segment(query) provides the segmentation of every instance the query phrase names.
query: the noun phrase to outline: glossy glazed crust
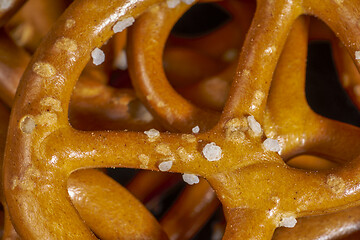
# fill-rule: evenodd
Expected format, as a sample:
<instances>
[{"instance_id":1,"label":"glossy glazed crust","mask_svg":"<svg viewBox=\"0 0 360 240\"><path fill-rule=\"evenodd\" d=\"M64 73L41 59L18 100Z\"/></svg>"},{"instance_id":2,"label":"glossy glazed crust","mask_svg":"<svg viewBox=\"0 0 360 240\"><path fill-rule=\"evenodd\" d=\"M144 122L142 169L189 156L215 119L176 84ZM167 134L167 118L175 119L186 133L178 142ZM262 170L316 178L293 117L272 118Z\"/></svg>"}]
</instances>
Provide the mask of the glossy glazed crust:
<instances>
[{"instance_id":1,"label":"glossy glazed crust","mask_svg":"<svg viewBox=\"0 0 360 240\"><path fill-rule=\"evenodd\" d=\"M347 14L354 17L358 3L335 1L258 1L257 10L243 47L229 97L219 121L216 113L196 108L174 93L171 86L164 84L146 92L157 83L151 82L161 71L161 55L165 39L173 21L169 21L166 29L161 31L148 20L154 13L161 18L165 16L176 17L188 7L182 4L170 11L164 3L151 8L155 1L123 2L85 1L75 1L59 20L36 52L23 77L13 107L5 154L4 179L5 196L15 228L20 235L29 239L55 239L59 238L84 239L95 237L80 218L67 197L67 181L71 173L78 169L101 167L126 167L159 170L159 164L166 159L174 162L170 171L195 174L207 178L223 205L228 225L223 239L270 239L276 227L280 225L284 218L304 216L328 212L356 205L359 197L358 161L353 161L358 154L357 147L348 146L349 141L358 145L358 128L324 119L311 112L303 98L303 90L307 40L307 24L304 18L297 18L302 14L313 14L318 16L337 32L350 52L360 48L360 42L354 36L359 27L353 22L341 17ZM147 13L140 17L130 34L130 68L140 97L167 128L189 132L194 125L201 126L201 133L193 135L162 133L153 137L139 132L84 132L73 129L69 124L67 113L72 90L93 49L102 45L112 34L111 29L115 22L131 16L136 17L148 8ZM309 152L327 156L346 164L336 169L319 172L304 171L290 168L282 161L302 152ZM249 128L242 128L232 123L246 119L250 115L254 116L264 130L259 136ZM203 152L206 144L214 143L222 149L221 160L209 163ZM267 137L277 139L282 147L280 154L265 150L263 143ZM149 34L149 29L158 33L159 39L145 47L140 38ZM66 50L58 48L57 42L65 39L73 45ZM181 155L185 152L193 157L190 162L185 162ZM141 163L141 154L148 156L147 164ZM294 114L287 116L293 109L292 103L301 116ZM288 49L282 57L286 60L279 60L283 48ZM160 105L161 99L165 100L167 111ZM170 149L168 153L158 150L162 148ZM67 24L69 19L75 24L71 27ZM311 128L306 127L307 122L312 123ZM288 46L284 45L289 34ZM273 77L278 60L278 69ZM290 92L286 89L294 89L295 93ZM281 67L281 61L288 63ZM143 61L150 58L155 61ZM328 7L335 11L327 11Z\"/></svg>"}]
</instances>

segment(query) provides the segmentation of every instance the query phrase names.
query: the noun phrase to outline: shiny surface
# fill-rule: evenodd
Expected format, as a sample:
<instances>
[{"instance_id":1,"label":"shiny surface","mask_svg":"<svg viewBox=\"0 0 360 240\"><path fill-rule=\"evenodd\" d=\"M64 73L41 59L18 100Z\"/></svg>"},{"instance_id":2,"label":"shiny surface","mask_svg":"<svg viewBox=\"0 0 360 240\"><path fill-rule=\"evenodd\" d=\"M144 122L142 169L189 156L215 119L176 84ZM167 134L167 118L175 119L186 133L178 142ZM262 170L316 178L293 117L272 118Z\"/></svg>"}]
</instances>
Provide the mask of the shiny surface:
<instances>
[{"instance_id":1,"label":"shiny surface","mask_svg":"<svg viewBox=\"0 0 360 240\"><path fill-rule=\"evenodd\" d=\"M228 101L218 123L214 129L206 131L218 119L210 111L207 120L199 118L198 112L174 114L176 107L169 109L174 118L163 114L152 106L160 102L147 103L168 128L189 132L197 117L203 121L200 134L186 135L166 132L152 138L140 132L112 132L108 131L84 132L73 129L69 125L67 117L70 95L77 79L89 58L93 48L98 47L111 36L111 27L117 20L137 15L155 2L118 2L105 5L100 1L80 1L74 2L61 18L39 48L22 79L11 117L6 149L4 169L5 196L14 225L20 235L32 239L70 238L74 239L95 238L80 218L67 197L67 180L71 173L78 169L101 167L125 167L158 170L158 164L169 157L174 162L171 171L183 173L192 173L206 178L214 189L224 208L227 224L224 239L269 239L284 217L299 217L330 212L358 204L360 183L358 173L359 163L355 157L359 154L356 146L349 146L348 141L358 144L358 128L318 118L309 111L306 104L297 98L300 110L309 115L309 122L320 122L311 129L293 129L282 116L289 110L276 102L290 96L276 94L287 79L300 83L292 87L303 94L304 70L293 76L294 69L278 68L284 77L273 76L282 48L286 49L281 61L299 69L303 69L306 60L307 24L304 18L295 21L302 13L312 13L324 18L331 27L339 32L341 38L345 40L348 33L341 26L351 27L350 33L357 32L358 26L340 16L359 8L357 3L345 3L341 7L330 1L321 2L307 1L258 1L257 11L245 41ZM333 169L321 171L307 171L290 168L282 161L303 151L327 155L345 165ZM242 119L252 114L263 126L265 134L257 137L251 130L244 128L239 129L232 125L234 118ZM220 161L210 162L201 155L204 146L212 141L223 150ZM268 137L279 139L283 149L279 154L265 150L262 143ZM77 48L73 52L56 50L56 41L61 38L69 38L76 43ZM161 43L154 56L159 61L141 63L161 70L160 57L162 50ZM139 20L130 34L141 32L150 23ZM136 79L143 74L149 74L149 68L140 68L131 75ZM353 52L360 44L353 35L349 39L354 41L346 46ZM68 19L74 20L79 28L63 30ZM289 121L301 127L304 120L290 114ZM326 5L336 8L334 16L322 8ZM148 10L147 14L157 13L161 7L156 6ZM140 153L146 155L149 160L145 165L139 157ZM181 5L173 11L165 8L165 12L184 11L185 7ZM140 93L147 96L142 83L138 83ZM159 151L160 147L169 149L170 154ZM185 151L188 155L188 163L182 156ZM287 45L286 38L292 28ZM159 92L152 91L150 98ZM190 103L186 108L195 109ZM139 43L135 39L133 49ZM274 87L269 91L273 79ZM89 30L89 22L94 23ZM162 89L167 92L169 88L157 88ZM86 18L81 14L87 12Z\"/></svg>"},{"instance_id":2,"label":"shiny surface","mask_svg":"<svg viewBox=\"0 0 360 240\"><path fill-rule=\"evenodd\" d=\"M167 3L163 3L140 17L129 33L129 58L130 74L136 91L140 98L149 108L152 113L169 129L180 131L186 131L190 132L192 128L197 125L204 130L214 125L217 119L215 113L198 108L183 98L171 87L166 78L162 65L162 52L167 38L173 25L190 6L182 3L173 9L167 7ZM147 60L152 58L152 62Z\"/></svg>"},{"instance_id":3,"label":"shiny surface","mask_svg":"<svg viewBox=\"0 0 360 240\"><path fill-rule=\"evenodd\" d=\"M147 210L123 188L107 176L95 170L83 170L71 175L69 181L69 186L70 196L81 216L91 228L94 233L104 239L128 239L133 237L147 239L166 239L166 236L157 222ZM13 100L18 81L16 75L19 71L21 75L24 69L24 65L27 64L29 58L27 54L18 47L9 39L4 35L1 41L6 41L7 44L2 44L0 50L3 51L2 62L4 69L8 69L9 75L14 77L7 79L9 83L5 82L5 77L0 86L5 87L2 96L9 96L8 107ZM0 121L0 155L3 155L5 144L9 113L8 109L2 104L0 106ZM20 239L12 225L6 204L1 194L2 202L4 207L5 221L3 239ZM119 229L119 226L127 226L140 216L138 228L133 223L133 228L129 228L123 227ZM74 93L85 91L80 86ZM14 84L13 88L6 87L8 83ZM144 227L141 221L146 221L148 227ZM11 57L16 53L18 58ZM86 83L83 76L81 82ZM109 214L116 212L116 216ZM95 177L96 183L91 185L94 181ZM129 208L134 210L129 212ZM81 101L81 97L77 99ZM111 197L108 193L112 193ZM94 105L94 102L89 103ZM17 54L19 52L23 54Z\"/></svg>"},{"instance_id":4,"label":"shiny surface","mask_svg":"<svg viewBox=\"0 0 360 240\"><path fill-rule=\"evenodd\" d=\"M14 220L15 227L21 236L26 236L30 239L48 239L53 237L57 238L66 236L75 239L93 238L93 235L82 222L66 197L66 181L67 177L62 177L64 172L59 170L62 168L56 167L51 175L46 174L36 179L26 174L26 168L29 171L45 171L44 166L40 167L38 161L31 163L29 162L30 158L21 159L24 155L31 156L26 154L20 154L9 158L14 159L11 163L4 165L10 167L18 173L9 179L7 187L12 193L7 200L11 216ZM118 17L127 14L135 16L151 3L144 2L145 6L140 2L117 2L116 5L110 4L106 6L96 2L79 1L72 4L72 5L58 22L58 28L62 30L67 18L75 19L77 26L76 30L73 28L66 30L68 37L80 43L79 38L94 39L93 45L99 45L111 35L111 24L114 24ZM63 100L59 95L65 90L68 94L67 99L61 107L63 113L67 113L67 105L69 101L71 90L75 82L71 86L67 84L63 87L59 81L57 87L47 90L42 93L37 91L36 86L41 86L42 79L35 74L29 74L35 77L34 81L23 81L20 85L20 89L30 85L31 91L27 91L25 95L17 96L17 104L25 100L27 107L28 114L37 115L41 109L35 108L27 104L28 98L41 100L38 97L46 95ZM52 55L57 61L65 61L64 64L59 64L59 66L67 66L66 70L73 70L74 64L76 58L83 58L76 61L76 67L78 75L88 60L90 50L84 47L90 42L79 44L75 55L65 51ZM51 62L51 58L45 57L43 54L57 51L52 47L57 39L57 34L62 37L63 33L53 30L54 35L48 35L47 40L44 41L44 46L35 53L35 60L39 55L42 59L31 63L25 75L27 75L32 71L32 67L35 62ZM52 131L57 128L44 124L39 130L36 135L40 142ZM92 17L97 17L100 15L103 17L109 16L108 20L102 21L92 29L88 29L86 22L92 21ZM32 141L29 135L18 138L15 145L26 147ZM37 72L44 76L54 77L51 64L47 64L43 72ZM31 184L20 187L14 187L14 179L18 178L27 179L26 183ZM30 191L33 182L36 187L39 180L42 186L48 187L45 192L39 186L38 191ZM69 76L58 68L57 73L57 79L64 80ZM17 206L16 201L20 201L23 203L19 210L24 211L25 215L21 215L13 208ZM65 115L57 117L60 126L64 126L67 121ZM87 12L87 19L80 19L79 16L85 11ZM50 158L48 167L53 165L52 162L56 162L56 158ZM68 205L68 210L62 211L55 214L56 209L65 209ZM34 215L28 213L34 210L40 214ZM15 121L15 129L22 134ZM51 115L46 115L43 117L54 117L55 112ZM54 41L50 44L46 44L47 41ZM67 57L70 57L70 62L66 61ZM51 221L48 219L56 219L56 222ZM82 32L81 37L76 33ZM73 81L78 78L74 75ZM18 163L21 168L15 167ZM125 3L127 8L122 8ZM14 205L9 203L14 200ZM136 4L136 10L132 10ZM85 34L91 35L85 38ZM16 227L20 225L28 227ZM54 182L58 183L55 188ZM63 91L57 92L60 88ZM24 148L30 151L31 148ZM15 105L15 109L20 105ZM8 134L11 139L12 134ZM73 218L73 222L68 220ZM56 57L57 54L62 55Z\"/></svg>"}]
</instances>

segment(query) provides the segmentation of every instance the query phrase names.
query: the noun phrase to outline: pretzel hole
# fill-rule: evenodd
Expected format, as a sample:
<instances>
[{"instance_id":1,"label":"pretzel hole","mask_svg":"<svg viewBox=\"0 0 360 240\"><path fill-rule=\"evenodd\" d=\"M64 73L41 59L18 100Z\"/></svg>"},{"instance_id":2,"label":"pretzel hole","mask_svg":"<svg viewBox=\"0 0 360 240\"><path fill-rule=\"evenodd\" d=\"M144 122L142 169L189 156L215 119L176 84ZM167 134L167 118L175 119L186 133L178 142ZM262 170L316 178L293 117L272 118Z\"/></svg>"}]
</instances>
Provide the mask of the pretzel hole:
<instances>
[{"instance_id":1,"label":"pretzel hole","mask_svg":"<svg viewBox=\"0 0 360 240\"><path fill-rule=\"evenodd\" d=\"M247 31L250 25L250 20L255 10L255 3L229 1L229 3L223 2L218 4L212 3L199 3L190 8L175 25L167 42L163 57L163 60L165 73L169 81L179 94L197 106L217 111L221 111L226 101L229 92L238 55ZM190 61L185 57L187 53L177 54L185 48L199 55L187 56L193 61ZM231 37L224 41L225 36L231 33ZM176 48L178 44L183 45L183 48ZM178 64L170 64L171 60Z\"/></svg>"},{"instance_id":2,"label":"pretzel hole","mask_svg":"<svg viewBox=\"0 0 360 240\"><path fill-rule=\"evenodd\" d=\"M308 170L321 170L334 168L338 166L338 164L336 163L323 158L312 155L309 155L305 154L303 155L299 155L290 159L287 163L290 166L296 168Z\"/></svg>"},{"instance_id":3,"label":"pretzel hole","mask_svg":"<svg viewBox=\"0 0 360 240\"><path fill-rule=\"evenodd\" d=\"M179 37L192 38L203 36L223 26L226 22L230 21L231 17L230 13L225 9L217 4L211 3L198 3L189 9L173 27L172 34Z\"/></svg>"},{"instance_id":4,"label":"pretzel hole","mask_svg":"<svg viewBox=\"0 0 360 240\"><path fill-rule=\"evenodd\" d=\"M312 110L325 117L358 126L360 126L360 113L340 83L339 76L335 67L334 59L329 41L318 41L309 42L307 67L306 72L306 83L305 90L308 103ZM322 31L330 31L330 29L326 29Z\"/></svg>"}]
</instances>

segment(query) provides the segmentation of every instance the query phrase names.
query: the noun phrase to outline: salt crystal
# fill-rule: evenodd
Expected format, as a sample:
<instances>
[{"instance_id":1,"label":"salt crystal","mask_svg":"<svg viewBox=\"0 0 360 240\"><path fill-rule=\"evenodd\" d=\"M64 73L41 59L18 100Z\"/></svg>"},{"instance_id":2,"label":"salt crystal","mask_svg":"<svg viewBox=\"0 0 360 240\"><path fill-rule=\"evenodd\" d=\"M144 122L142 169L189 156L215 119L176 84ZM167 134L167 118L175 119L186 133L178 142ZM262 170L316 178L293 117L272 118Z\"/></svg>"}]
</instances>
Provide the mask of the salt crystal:
<instances>
[{"instance_id":1,"label":"salt crystal","mask_svg":"<svg viewBox=\"0 0 360 240\"><path fill-rule=\"evenodd\" d=\"M171 169L173 162L171 161L163 161L165 162L161 162L158 166L159 170L164 172L165 171L169 171Z\"/></svg>"},{"instance_id":2,"label":"salt crystal","mask_svg":"<svg viewBox=\"0 0 360 240\"><path fill-rule=\"evenodd\" d=\"M194 0L183 0L181 1L188 5L190 5L194 3L196 1Z\"/></svg>"},{"instance_id":3,"label":"salt crystal","mask_svg":"<svg viewBox=\"0 0 360 240\"><path fill-rule=\"evenodd\" d=\"M154 139L160 136L160 132L158 130L154 129L149 129L151 130L145 131L144 132L150 139Z\"/></svg>"},{"instance_id":4,"label":"salt crystal","mask_svg":"<svg viewBox=\"0 0 360 240\"><path fill-rule=\"evenodd\" d=\"M356 51L355 54L355 58L356 60L360 60L360 51Z\"/></svg>"},{"instance_id":5,"label":"salt crystal","mask_svg":"<svg viewBox=\"0 0 360 240\"><path fill-rule=\"evenodd\" d=\"M268 138L263 142L263 146L264 146L266 150L270 151L277 152L281 151L281 148L277 140L269 138Z\"/></svg>"},{"instance_id":6,"label":"salt crystal","mask_svg":"<svg viewBox=\"0 0 360 240\"><path fill-rule=\"evenodd\" d=\"M115 33L121 32L125 29L133 24L135 20L133 17L128 17L130 18L127 18L123 20L117 22L113 27L114 34Z\"/></svg>"},{"instance_id":7,"label":"salt crystal","mask_svg":"<svg viewBox=\"0 0 360 240\"><path fill-rule=\"evenodd\" d=\"M192 128L192 132L196 134L199 133L200 130L199 126L194 126L196 127Z\"/></svg>"},{"instance_id":8,"label":"salt crystal","mask_svg":"<svg viewBox=\"0 0 360 240\"><path fill-rule=\"evenodd\" d=\"M0 0L0 10L4 10L9 8L12 4L13 1L9 0Z\"/></svg>"},{"instance_id":9,"label":"salt crystal","mask_svg":"<svg viewBox=\"0 0 360 240\"><path fill-rule=\"evenodd\" d=\"M167 4L168 8L175 8L179 3L180 5L180 0L167 0Z\"/></svg>"},{"instance_id":10,"label":"salt crystal","mask_svg":"<svg viewBox=\"0 0 360 240\"><path fill-rule=\"evenodd\" d=\"M248 116L247 118L248 124L250 128L254 133L257 136L261 134L262 133L262 129L260 124L255 120L254 116Z\"/></svg>"},{"instance_id":11,"label":"salt crystal","mask_svg":"<svg viewBox=\"0 0 360 240\"><path fill-rule=\"evenodd\" d=\"M295 217L291 216L290 217L286 217L282 218L282 219L279 224L280 228L281 227L293 228L296 225L297 221Z\"/></svg>"},{"instance_id":12,"label":"salt crystal","mask_svg":"<svg viewBox=\"0 0 360 240\"><path fill-rule=\"evenodd\" d=\"M222 149L213 142L210 143L205 145L205 146L202 151L203 154L205 158L209 161L217 161L221 159L222 155Z\"/></svg>"},{"instance_id":13,"label":"salt crystal","mask_svg":"<svg viewBox=\"0 0 360 240\"><path fill-rule=\"evenodd\" d=\"M28 134L32 133L36 126L36 123L34 119L31 115L26 115L28 116L23 117L20 122L20 127L21 131Z\"/></svg>"},{"instance_id":14,"label":"salt crystal","mask_svg":"<svg viewBox=\"0 0 360 240\"><path fill-rule=\"evenodd\" d=\"M196 184L199 183L199 179L198 176L197 176L193 174L186 174L186 173L182 175L183 180L190 185Z\"/></svg>"},{"instance_id":15,"label":"salt crystal","mask_svg":"<svg viewBox=\"0 0 360 240\"><path fill-rule=\"evenodd\" d=\"M91 55L93 59L93 64L95 65L99 65L105 61L105 54L101 49L97 48L95 48L91 53Z\"/></svg>"}]
</instances>

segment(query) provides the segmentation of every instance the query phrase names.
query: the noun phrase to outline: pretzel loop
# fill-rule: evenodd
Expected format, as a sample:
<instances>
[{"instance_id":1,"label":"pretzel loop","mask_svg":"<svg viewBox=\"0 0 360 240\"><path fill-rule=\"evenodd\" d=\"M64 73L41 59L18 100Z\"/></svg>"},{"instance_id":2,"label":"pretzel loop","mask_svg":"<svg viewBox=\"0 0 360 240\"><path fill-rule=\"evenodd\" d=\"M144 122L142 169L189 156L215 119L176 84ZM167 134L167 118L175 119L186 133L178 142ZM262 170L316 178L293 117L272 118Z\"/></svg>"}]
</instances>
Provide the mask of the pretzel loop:
<instances>
[{"instance_id":1,"label":"pretzel loop","mask_svg":"<svg viewBox=\"0 0 360 240\"><path fill-rule=\"evenodd\" d=\"M80 219L77 213L69 201L66 182L71 170L65 169L53 158L45 158L41 150L41 143L57 129L69 129L67 117L69 100L74 85L83 68L90 58L90 53L94 47L98 47L113 34L111 28L117 21L131 16L135 17L157 1L146 1L126 2L118 1L105 4L101 1L79 1L73 3L63 15L35 54L20 84L14 109L10 124L11 129L16 129L14 133L9 135L4 166L5 171L4 178L6 197L10 213L17 231L21 235L31 239L69 238L74 239L91 239L95 237ZM14 145L24 150L21 154L14 153ZM69 44L64 48L59 48L58 40ZM88 28L90 22L95 26ZM19 209L15 206L21 201ZM83 12L87 13L85 18ZM27 214L33 212L38 214ZM87 42L82 41L87 38Z\"/></svg>"},{"instance_id":2,"label":"pretzel loop","mask_svg":"<svg viewBox=\"0 0 360 240\"><path fill-rule=\"evenodd\" d=\"M16 229L21 236L31 239L69 238L74 239L91 239L95 237L81 220L70 202L67 192L67 180L71 172L84 168L107 167L125 167L161 170L160 162L172 162L171 171L198 175L206 178L215 190L224 207L228 225L224 239L268 239L284 219L332 211L357 204L360 198L360 177L358 173L360 162L358 158L337 169L317 172L294 169L287 166L279 154L266 148L264 142L267 136L254 130L247 116L252 115L263 125L266 120L264 116L268 93L273 73L291 26L298 28L304 21L294 21L307 9L298 1L273 1L259 0L256 13L245 42L228 102L217 126L211 130L196 135L152 132L139 133L133 132L85 132L74 130L69 126L67 112L72 90L93 49L102 45L112 34L111 27L119 20L137 16L157 1L113 2L104 5L100 0L92 1L78 0L70 6L41 45L25 73L20 85L11 118L4 163L4 184L6 201ZM181 157L184 151L192 160L188 163ZM157 63L163 49L156 48ZM157 6L148 10L149 14L159 11ZM140 21L133 34L143 29ZM253 94L261 96L254 106ZM300 45L306 44L306 38L300 38ZM58 40L68 46L60 49ZM290 38L296 38L297 31L290 33ZM190 129L180 123L177 128ZM149 73L140 67L141 74ZM146 91L141 88L141 93L146 97ZM300 61L304 61L306 55L302 54ZM357 155L353 151L347 158ZM178 7L179 14L185 10ZM90 29L88 23L95 24ZM82 12L87 12L86 18ZM189 104L188 109L194 108ZM134 78L140 73L135 73Z\"/></svg>"}]
</instances>

